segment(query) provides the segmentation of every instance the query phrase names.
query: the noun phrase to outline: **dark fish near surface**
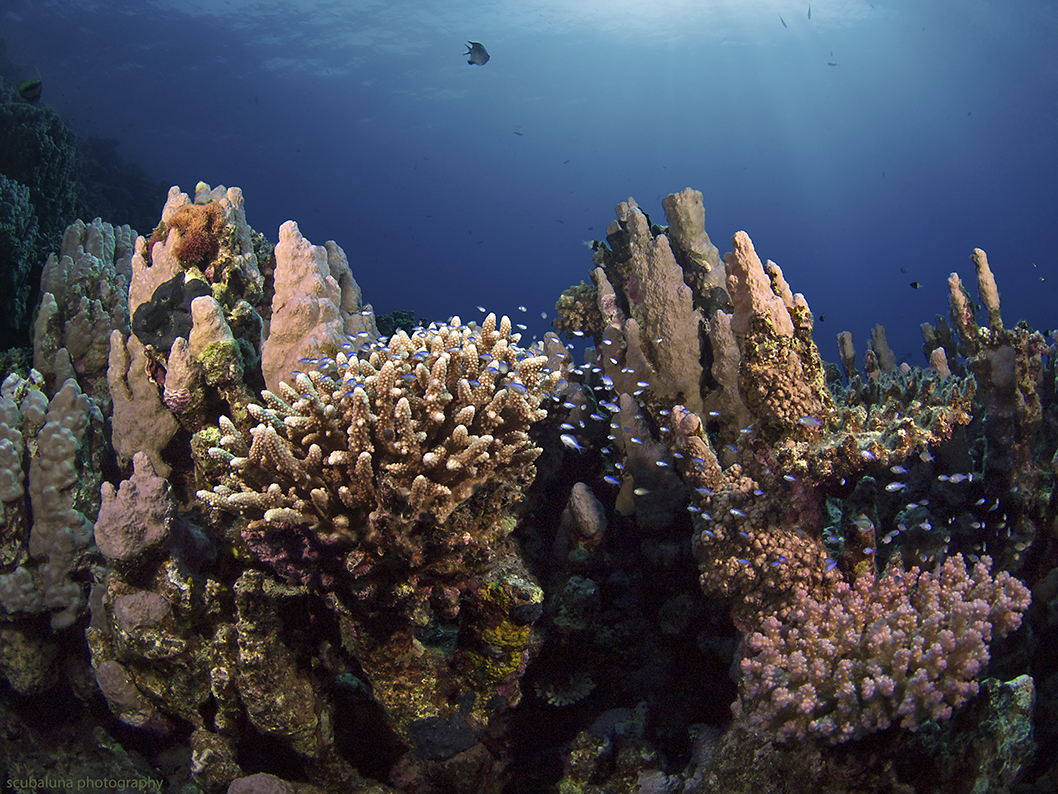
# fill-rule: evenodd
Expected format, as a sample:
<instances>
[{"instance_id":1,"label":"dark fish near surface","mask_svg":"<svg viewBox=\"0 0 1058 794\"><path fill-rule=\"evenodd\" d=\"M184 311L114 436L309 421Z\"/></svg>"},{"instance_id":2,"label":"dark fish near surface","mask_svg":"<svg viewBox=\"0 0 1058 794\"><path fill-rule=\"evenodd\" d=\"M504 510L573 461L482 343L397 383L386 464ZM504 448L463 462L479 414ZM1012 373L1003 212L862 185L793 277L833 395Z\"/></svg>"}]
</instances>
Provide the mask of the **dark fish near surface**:
<instances>
[{"instance_id":1,"label":"dark fish near surface","mask_svg":"<svg viewBox=\"0 0 1058 794\"><path fill-rule=\"evenodd\" d=\"M910 283L910 287L914 289L918 289L921 287L921 283L917 281L915 281Z\"/></svg>"},{"instance_id":2,"label":"dark fish near surface","mask_svg":"<svg viewBox=\"0 0 1058 794\"><path fill-rule=\"evenodd\" d=\"M779 17L782 24L784 28L788 28L787 24L786 24L781 15Z\"/></svg>"},{"instance_id":3,"label":"dark fish near surface","mask_svg":"<svg viewBox=\"0 0 1058 794\"><path fill-rule=\"evenodd\" d=\"M18 89L20 97L30 102L35 102L40 98L42 90L42 81L38 78L26 80L20 83Z\"/></svg>"},{"instance_id":4,"label":"dark fish near surface","mask_svg":"<svg viewBox=\"0 0 1058 794\"><path fill-rule=\"evenodd\" d=\"M811 19L811 7L809 4L808 9L807 17L810 21Z\"/></svg>"},{"instance_id":5,"label":"dark fish near surface","mask_svg":"<svg viewBox=\"0 0 1058 794\"><path fill-rule=\"evenodd\" d=\"M465 55L469 55L468 64L472 64L483 65L489 61L490 55L482 44L477 42L468 41L468 49Z\"/></svg>"}]
</instances>

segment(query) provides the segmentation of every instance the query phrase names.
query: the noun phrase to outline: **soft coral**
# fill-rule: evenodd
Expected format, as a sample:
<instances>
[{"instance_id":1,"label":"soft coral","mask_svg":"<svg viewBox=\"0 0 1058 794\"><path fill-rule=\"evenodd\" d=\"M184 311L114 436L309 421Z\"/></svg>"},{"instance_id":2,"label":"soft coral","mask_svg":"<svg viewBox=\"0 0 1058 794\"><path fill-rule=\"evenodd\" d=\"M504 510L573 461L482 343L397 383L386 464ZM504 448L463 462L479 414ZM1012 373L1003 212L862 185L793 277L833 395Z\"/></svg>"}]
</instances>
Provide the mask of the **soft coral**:
<instances>
[{"instance_id":1,"label":"soft coral","mask_svg":"<svg viewBox=\"0 0 1058 794\"><path fill-rule=\"evenodd\" d=\"M201 266L215 258L219 250L220 243L219 238L226 221L224 209L214 201L206 204L188 204L177 210L168 221L168 228L177 230L180 236L173 248L173 253L184 266Z\"/></svg>"}]
</instances>

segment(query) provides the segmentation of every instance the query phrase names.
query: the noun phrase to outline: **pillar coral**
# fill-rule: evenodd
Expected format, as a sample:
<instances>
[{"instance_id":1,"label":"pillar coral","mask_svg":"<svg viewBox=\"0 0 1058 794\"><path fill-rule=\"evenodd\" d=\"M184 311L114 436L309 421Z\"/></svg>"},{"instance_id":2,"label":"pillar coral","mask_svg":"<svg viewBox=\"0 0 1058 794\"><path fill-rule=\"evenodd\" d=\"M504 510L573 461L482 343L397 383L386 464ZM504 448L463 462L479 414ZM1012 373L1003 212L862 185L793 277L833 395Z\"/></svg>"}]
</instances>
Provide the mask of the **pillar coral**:
<instances>
[{"instance_id":1,"label":"pillar coral","mask_svg":"<svg viewBox=\"0 0 1058 794\"><path fill-rule=\"evenodd\" d=\"M741 357L739 372L739 391L746 406L762 423L764 432L772 438L788 434L799 428L799 420L810 417L824 422L834 409L833 400L826 386L823 365L811 336L812 324L811 313L802 294L791 295L778 267L769 262L770 279L746 232L737 232L733 239L733 252L725 256L728 289L734 306L731 328L738 340Z\"/></svg>"},{"instance_id":2,"label":"pillar coral","mask_svg":"<svg viewBox=\"0 0 1058 794\"><path fill-rule=\"evenodd\" d=\"M686 272L691 271L691 280L696 291L703 294L711 288L725 286L726 275L719 251L710 239L705 229L705 210L702 192L687 187L679 193L669 194L661 201L669 224L668 235L671 243Z\"/></svg>"},{"instance_id":3,"label":"pillar coral","mask_svg":"<svg viewBox=\"0 0 1058 794\"><path fill-rule=\"evenodd\" d=\"M75 380L69 378L49 401L40 390L27 386L17 375L10 375L4 384L0 405L0 495L4 503L0 516L3 541L2 558L8 562L0 576L0 603L8 613L49 613L52 630L60 630L73 626L86 602L82 585L72 577L85 562L92 540L91 517L98 509L99 474L90 450L99 443L102 433L102 416L94 402L81 392ZM23 460L29 458L28 477L24 473Z\"/></svg>"},{"instance_id":4,"label":"pillar coral","mask_svg":"<svg viewBox=\"0 0 1058 794\"><path fill-rule=\"evenodd\" d=\"M648 378L654 394L663 399L682 402L695 411L701 410L700 315L694 307L692 290L684 282L684 273L674 256L667 237L663 234L653 237L647 218L631 198L616 207L618 220L628 236L631 258L628 267L631 279L635 280L635 290L628 289L632 315L643 331L645 355L653 371Z\"/></svg>"},{"instance_id":5,"label":"pillar coral","mask_svg":"<svg viewBox=\"0 0 1058 794\"><path fill-rule=\"evenodd\" d=\"M280 380L291 372L305 368L298 360L331 356L347 341L347 335L364 334L361 342L377 337L372 315L364 316L360 290L352 276L344 251L332 241L323 246L314 245L303 237L295 221L287 221L280 227L278 243L275 250L274 294L267 338L262 347L262 367L267 387L274 392L278 390Z\"/></svg>"},{"instance_id":6,"label":"pillar coral","mask_svg":"<svg viewBox=\"0 0 1058 794\"><path fill-rule=\"evenodd\" d=\"M34 367L44 375L50 388L57 389L67 377L75 376L83 389L99 403L105 415L110 413L105 381L109 350L108 337L112 329L128 331L129 317L126 302L135 234L128 226L115 227L96 218L90 225L78 220L65 229L59 253L49 255L41 275L41 306L34 324L33 340ZM69 362L69 372L59 372L62 362Z\"/></svg>"}]
</instances>

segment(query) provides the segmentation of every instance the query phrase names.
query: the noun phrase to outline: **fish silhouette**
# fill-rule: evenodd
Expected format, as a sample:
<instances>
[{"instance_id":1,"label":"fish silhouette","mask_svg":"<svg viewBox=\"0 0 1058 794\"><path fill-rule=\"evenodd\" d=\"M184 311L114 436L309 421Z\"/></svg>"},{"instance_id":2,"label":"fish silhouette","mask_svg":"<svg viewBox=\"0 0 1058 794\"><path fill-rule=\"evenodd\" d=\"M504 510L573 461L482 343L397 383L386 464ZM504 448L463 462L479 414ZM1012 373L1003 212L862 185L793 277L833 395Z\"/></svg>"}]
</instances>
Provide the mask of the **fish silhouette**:
<instances>
[{"instance_id":1,"label":"fish silhouette","mask_svg":"<svg viewBox=\"0 0 1058 794\"><path fill-rule=\"evenodd\" d=\"M38 78L36 79L29 79L20 83L18 89L21 98L30 102L36 102L40 98L42 90L42 80Z\"/></svg>"},{"instance_id":2,"label":"fish silhouette","mask_svg":"<svg viewBox=\"0 0 1058 794\"><path fill-rule=\"evenodd\" d=\"M465 55L469 55L468 64L472 64L483 65L489 61L490 55L482 44L477 42L468 41L468 49Z\"/></svg>"}]
</instances>

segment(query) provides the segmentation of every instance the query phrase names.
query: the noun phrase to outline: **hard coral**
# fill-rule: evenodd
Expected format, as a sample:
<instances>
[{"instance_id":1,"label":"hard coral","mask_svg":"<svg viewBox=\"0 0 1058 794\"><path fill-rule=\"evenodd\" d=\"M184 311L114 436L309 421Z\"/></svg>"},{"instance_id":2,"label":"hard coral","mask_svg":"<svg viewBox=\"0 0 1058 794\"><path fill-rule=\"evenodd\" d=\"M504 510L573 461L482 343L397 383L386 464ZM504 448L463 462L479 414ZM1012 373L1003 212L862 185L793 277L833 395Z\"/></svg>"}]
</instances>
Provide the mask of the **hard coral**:
<instances>
[{"instance_id":1,"label":"hard coral","mask_svg":"<svg viewBox=\"0 0 1058 794\"><path fill-rule=\"evenodd\" d=\"M977 675L989 660L988 641L1015 631L1030 600L1029 589L1005 572L990 576L991 558L983 557L969 573L960 554L948 559L937 574L893 566L880 580L868 575L837 587L831 598L818 600L801 591L799 607L782 620L772 616L745 639L739 702L733 707L736 717L773 732L780 741L816 735L837 744L883 729L898 721L902 727L915 731L923 721L950 719L953 709L978 693Z\"/></svg>"},{"instance_id":2,"label":"hard coral","mask_svg":"<svg viewBox=\"0 0 1058 794\"><path fill-rule=\"evenodd\" d=\"M459 325L408 335L400 330L387 346L359 356L340 353L321 370L295 374L294 387L282 382L279 395L264 391L267 407L249 405L250 412L261 423L251 430L250 445L225 419L221 447L209 450L212 457L229 461L231 480L211 491L199 491L199 497L215 508L256 514L274 526L298 525L371 535L382 514L417 516L430 514L439 524L490 479L521 476L541 451L526 434L530 425L547 415L539 405L558 375L541 373L547 357L529 355L516 346L506 316L497 329L495 315L488 315L480 330Z\"/></svg>"},{"instance_id":3,"label":"hard coral","mask_svg":"<svg viewBox=\"0 0 1058 794\"><path fill-rule=\"evenodd\" d=\"M200 266L216 257L220 247L220 236L225 223L225 212L219 203L211 202L205 204L188 204L178 209L168 221L168 230L176 229L181 236L174 247L173 252L179 261L186 266Z\"/></svg>"}]
</instances>

